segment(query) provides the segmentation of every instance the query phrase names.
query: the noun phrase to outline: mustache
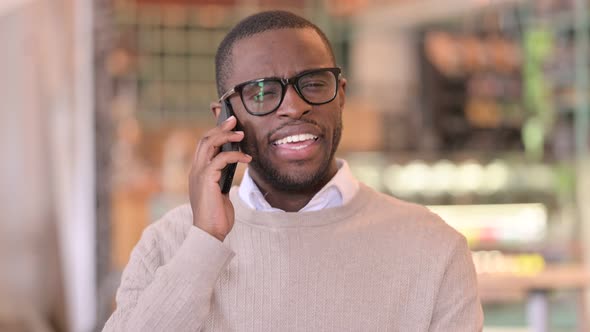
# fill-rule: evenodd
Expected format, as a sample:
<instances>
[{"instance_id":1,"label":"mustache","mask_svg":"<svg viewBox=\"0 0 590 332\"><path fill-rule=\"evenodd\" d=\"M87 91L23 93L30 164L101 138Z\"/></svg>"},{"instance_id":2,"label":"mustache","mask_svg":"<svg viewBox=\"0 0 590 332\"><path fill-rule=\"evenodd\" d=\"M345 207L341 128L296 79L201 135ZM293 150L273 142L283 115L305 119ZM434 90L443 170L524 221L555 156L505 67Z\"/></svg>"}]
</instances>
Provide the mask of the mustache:
<instances>
[{"instance_id":1,"label":"mustache","mask_svg":"<svg viewBox=\"0 0 590 332\"><path fill-rule=\"evenodd\" d=\"M292 126L303 124L310 124L315 126L319 128L323 133L324 129L319 123L314 120L310 119L294 119L280 125L280 126L270 131L267 135L267 139L270 140L272 136L273 135L277 132L287 127Z\"/></svg>"}]
</instances>

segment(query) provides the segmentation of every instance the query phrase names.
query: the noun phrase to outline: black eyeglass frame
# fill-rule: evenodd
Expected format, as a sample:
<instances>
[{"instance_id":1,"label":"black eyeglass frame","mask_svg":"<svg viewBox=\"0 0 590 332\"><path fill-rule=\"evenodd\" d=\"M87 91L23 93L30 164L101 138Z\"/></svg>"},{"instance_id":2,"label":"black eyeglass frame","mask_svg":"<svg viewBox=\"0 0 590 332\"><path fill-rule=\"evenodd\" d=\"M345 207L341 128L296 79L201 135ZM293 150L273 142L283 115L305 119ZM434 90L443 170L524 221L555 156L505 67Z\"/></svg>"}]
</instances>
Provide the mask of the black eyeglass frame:
<instances>
[{"instance_id":1,"label":"black eyeglass frame","mask_svg":"<svg viewBox=\"0 0 590 332\"><path fill-rule=\"evenodd\" d=\"M329 103L335 99L338 93L338 89L341 77L341 68L337 67L331 67L327 68L322 68L312 69L301 72L290 78L286 78L272 77L256 79L248 81L238 84L223 94L219 99L220 103L225 101L229 102L229 98L236 93L239 94L241 102L248 113L255 116L262 116L270 114L276 111L281 106L287 91L288 85L293 85L294 89L300 98L301 98L307 103L315 106ZM267 82L270 81L278 82L282 88L282 92L280 100L276 107L269 111L262 113L255 113L250 111L243 99L242 91L244 87L250 84L262 82L263 81ZM336 81L336 87L333 96L327 101L318 103L316 102L311 102L306 98L304 96L299 89L298 84L300 78L306 75L318 72L323 72L325 71L331 72L334 76Z\"/></svg>"}]
</instances>

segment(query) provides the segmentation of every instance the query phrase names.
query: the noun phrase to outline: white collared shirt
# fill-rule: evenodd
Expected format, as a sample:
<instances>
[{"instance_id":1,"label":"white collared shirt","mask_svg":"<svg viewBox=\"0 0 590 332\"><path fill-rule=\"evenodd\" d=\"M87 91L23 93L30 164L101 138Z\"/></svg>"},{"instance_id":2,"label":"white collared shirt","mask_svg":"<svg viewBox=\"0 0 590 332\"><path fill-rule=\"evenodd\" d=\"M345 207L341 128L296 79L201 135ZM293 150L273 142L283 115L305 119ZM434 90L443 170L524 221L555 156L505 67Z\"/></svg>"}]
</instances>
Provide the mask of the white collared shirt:
<instances>
[{"instance_id":1,"label":"white collared shirt","mask_svg":"<svg viewBox=\"0 0 590 332\"><path fill-rule=\"evenodd\" d=\"M313 197L299 212L312 211L317 211L323 209L337 207L346 204L352 199L359 189L359 184L357 179L353 175L346 161L341 159L336 159L338 171L330 181L317 193ZM249 175L247 168L240 184L238 193L240 198L251 208L256 210L270 212L284 212L283 210L273 207L267 202L262 193Z\"/></svg>"}]
</instances>

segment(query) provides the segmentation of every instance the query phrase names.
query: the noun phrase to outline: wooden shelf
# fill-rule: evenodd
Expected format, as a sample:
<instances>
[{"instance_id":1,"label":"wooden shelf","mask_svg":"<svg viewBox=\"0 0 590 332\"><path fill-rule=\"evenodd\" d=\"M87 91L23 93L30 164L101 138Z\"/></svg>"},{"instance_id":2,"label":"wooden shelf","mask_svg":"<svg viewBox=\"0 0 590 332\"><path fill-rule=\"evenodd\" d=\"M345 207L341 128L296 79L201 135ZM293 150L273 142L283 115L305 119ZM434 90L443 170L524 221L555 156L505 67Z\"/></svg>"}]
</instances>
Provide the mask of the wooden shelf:
<instances>
[{"instance_id":1,"label":"wooden shelf","mask_svg":"<svg viewBox=\"0 0 590 332\"><path fill-rule=\"evenodd\" d=\"M569 290L582 289L590 286L590 270L578 264L566 265L549 265L542 271L538 273L527 275L520 275L509 273L484 273L478 274L478 279L480 295L482 302L492 302L523 299L528 293L537 291L546 292L561 290Z\"/></svg>"}]
</instances>

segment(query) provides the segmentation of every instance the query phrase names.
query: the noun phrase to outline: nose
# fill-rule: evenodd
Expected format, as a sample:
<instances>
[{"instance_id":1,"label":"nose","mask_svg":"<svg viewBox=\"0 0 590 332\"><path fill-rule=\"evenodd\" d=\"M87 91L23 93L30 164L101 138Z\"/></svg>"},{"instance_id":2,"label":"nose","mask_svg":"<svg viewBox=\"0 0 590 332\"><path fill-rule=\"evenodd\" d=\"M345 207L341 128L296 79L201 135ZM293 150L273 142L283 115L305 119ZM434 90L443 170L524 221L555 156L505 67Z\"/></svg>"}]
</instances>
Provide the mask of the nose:
<instances>
[{"instance_id":1,"label":"nose","mask_svg":"<svg viewBox=\"0 0 590 332\"><path fill-rule=\"evenodd\" d=\"M301 98L293 86L290 84L287 85L285 95L283 101L277 111L277 115L283 117L288 117L296 119L300 118L311 111L311 105Z\"/></svg>"}]
</instances>

